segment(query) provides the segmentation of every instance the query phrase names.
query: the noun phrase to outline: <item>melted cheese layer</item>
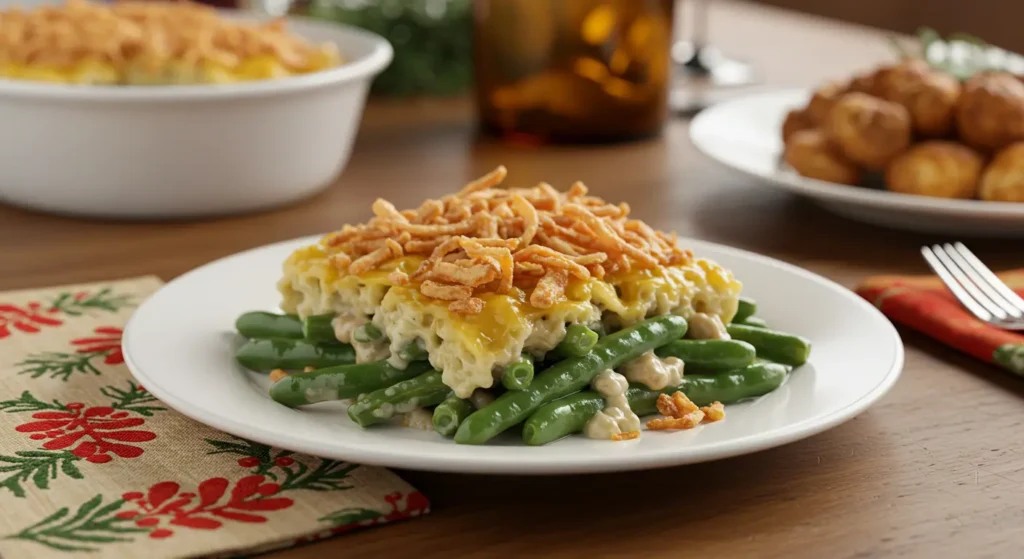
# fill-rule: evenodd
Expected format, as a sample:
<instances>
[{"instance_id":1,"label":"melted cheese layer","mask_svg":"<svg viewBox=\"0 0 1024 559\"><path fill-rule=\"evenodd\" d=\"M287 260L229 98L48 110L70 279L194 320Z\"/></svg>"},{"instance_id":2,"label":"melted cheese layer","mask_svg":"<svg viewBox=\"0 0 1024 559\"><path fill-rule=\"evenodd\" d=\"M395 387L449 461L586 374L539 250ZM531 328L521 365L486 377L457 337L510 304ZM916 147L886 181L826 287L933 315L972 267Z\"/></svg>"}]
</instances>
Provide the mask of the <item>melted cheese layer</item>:
<instances>
[{"instance_id":1,"label":"melted cheese layer","mask_svg":"<svg viewBox=\"0 0 1024 559\"><path fill-rule=\"evenodd\" d=\"M318 244L296 250L284 264L284 274L278 284L283 311L304 316L333 312L364 315L388 336L393 354L410 342L422 340L432 365L443 373L443 381L461 397L469 397L476 388L490 388L502 368L525 351L539 357L563 339L567 323L593 325L600 322L613 329L628 326L652 316L674 314L689 317L697 312L717 315L727 323L735 313L742 285L730 273L710 260L696 259L688 265L631 272L602 280L573 281L567 289L565 299L544 310L529 304L529 292L516 288L507 294L479 294L486 304L481 314L466 316L448 312L448 303L424 297L414 286L394 286L387 277L394 269L412 273L423 259L413 256L395 260L377 270L358 276L340 274L331 262L329 250Z\"/></svg>"}]
</instances>

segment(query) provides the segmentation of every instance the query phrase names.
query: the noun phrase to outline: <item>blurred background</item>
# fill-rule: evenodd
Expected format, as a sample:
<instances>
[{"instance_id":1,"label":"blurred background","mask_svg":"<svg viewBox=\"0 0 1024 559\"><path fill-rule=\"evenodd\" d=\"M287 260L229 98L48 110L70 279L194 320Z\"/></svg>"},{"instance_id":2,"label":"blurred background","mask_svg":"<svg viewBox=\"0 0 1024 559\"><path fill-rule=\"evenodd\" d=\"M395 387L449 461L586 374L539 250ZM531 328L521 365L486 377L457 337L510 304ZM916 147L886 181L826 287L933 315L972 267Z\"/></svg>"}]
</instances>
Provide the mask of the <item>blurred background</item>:
<instances>
[{"instance_id":1,"label":"blurred background","mask_svg":"<svg viewBox=\"0 0 1024 559\"><path fill-rule=\"evenodd\" d=\"M754 0L755 3L765 4L854 23L911 34L923 24L933 28L943 35L960 32L983 37L986 41L1015 52L1024 51L1024 37L1014 23L1024 18L1024 2L1001 0L975 0L970 2L962 0L860 0L847 2L812 0Z\"/></svg>"}]
</instances>

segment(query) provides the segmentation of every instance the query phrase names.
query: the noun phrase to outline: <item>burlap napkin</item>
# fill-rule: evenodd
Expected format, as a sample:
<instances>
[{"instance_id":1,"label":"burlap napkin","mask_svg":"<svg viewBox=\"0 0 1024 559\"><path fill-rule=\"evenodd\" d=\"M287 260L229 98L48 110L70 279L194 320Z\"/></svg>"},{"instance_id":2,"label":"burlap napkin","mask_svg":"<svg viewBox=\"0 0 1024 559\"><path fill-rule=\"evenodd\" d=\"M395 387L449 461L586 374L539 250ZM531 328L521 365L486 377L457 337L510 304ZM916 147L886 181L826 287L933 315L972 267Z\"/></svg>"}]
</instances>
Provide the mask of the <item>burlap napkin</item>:
<instances>
[{"instance_id":1,"label":"burlap napkin","mask_svg":"<svg viewBox=\"0 0 1024 559\"><path fill-rule=\"evenodd\" d=\"M962 306L936 276L876 276L868 279L856 288L857 293L875 305L894 322L917 330L963 352L982 360L999 366L1019 376L1024 376L1024 337L1022 333L1002 330L977 319ZM1007 285L1019 295L1024 296L1024 270L1014 270L997 274Z\"/></svg>"},{"instance_id":2,"label":"burlap napkin","mask_svg":"<svg viewBox=\"0 0 1024 559\"><path fill-rule=\"evenodd\" d=\"M426 513L430 507L425 497L387 470L297 454L241 439L203 426L169 409L135 382L122 360L120 332L135 306L161 285L156 278L138 278L124 281L2 293L0 297L0 556L6 559L82 556L150 559L254 553L282 548L354 529Z\"/></svg>"}]
</instances>

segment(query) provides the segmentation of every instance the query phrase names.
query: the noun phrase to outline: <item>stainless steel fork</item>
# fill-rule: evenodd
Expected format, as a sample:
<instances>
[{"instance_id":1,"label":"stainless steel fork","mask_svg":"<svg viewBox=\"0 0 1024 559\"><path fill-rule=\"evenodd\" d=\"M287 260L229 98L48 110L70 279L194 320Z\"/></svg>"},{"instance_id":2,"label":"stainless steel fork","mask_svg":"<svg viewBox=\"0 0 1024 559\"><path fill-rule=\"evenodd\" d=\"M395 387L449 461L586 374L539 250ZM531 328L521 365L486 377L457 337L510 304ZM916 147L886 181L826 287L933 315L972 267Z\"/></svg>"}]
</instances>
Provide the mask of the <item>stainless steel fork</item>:
<instances>
[{"instance_id":1,"label":"stainless steel fork","mask_svg":"<svg viewBox=\"0 0 1024 559\"><path fill-rule=\"evenodd\" d=\"M966 308L979 319L1000 328L1010 330L1024 330L1024 301L1005 284L966 247L960 242L921 247L921 253L930 266L959 301Z\"/></svg>"}]
</instances>

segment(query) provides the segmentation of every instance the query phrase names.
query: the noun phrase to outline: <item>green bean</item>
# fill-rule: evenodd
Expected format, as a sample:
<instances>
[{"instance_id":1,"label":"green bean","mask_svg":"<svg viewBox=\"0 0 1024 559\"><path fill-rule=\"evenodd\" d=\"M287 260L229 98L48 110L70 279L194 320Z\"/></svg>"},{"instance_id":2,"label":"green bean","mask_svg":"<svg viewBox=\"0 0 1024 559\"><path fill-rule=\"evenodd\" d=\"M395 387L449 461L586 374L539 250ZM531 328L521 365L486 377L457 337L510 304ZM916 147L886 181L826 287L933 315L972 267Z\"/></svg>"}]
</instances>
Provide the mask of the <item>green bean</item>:
<instances>
[{"instance_id":1,"label":"green bean","mask_svg":"<svg viewBox=\"0 0 1024 559\"><path fill-rule=\"evenodd\" d=\"M306 341L313 343L340 343L336 336L332 323L335 315L333 314L312 315L304 319L302 325L303 336Z\"/></svg>"},{"instance_id":2,"label":"green bean","mask_svg":"<svg viewBox=\"0 0 1024 559\"><path fill-rule=\"evenodd\" d=\"M810 341L803 337L757 327L733 324L729 324L726 329L732 338L746 341L756 348L758 356L776 362L794 366L799 366L805 363L809 357L811 349Z\"/></svg>"},{"instance_id":3,"label":"green bean","mask_svg":"<svg viewBox=\"0 0 1024 559\"><path fill-rule=\"evenodd\" d=\"M740 296L736 313L732 319L732 323L736 323L744 321L747 318L754 315L757 309L756 302L751 298L743 296Z\"/></svg>"},{"instance_id":4,"label":"green bean","mask_svg":"<svg viewBox=\"0 0 1024 559\"><path fill-rule=\"evenodd\" d=\"M444 401L451 393L451 389L442 382L442 373L432 370L421 375L369 393L348 407L348 415L350 419L361 426L366 427L389 420L396 414L410 412L417 408L437 405Z\"/></svg>"},{"instance_id":5,"label":"green bean","mask_svg":"<svg viewBox=\"0 0 1024 559\"><path fill-rule=\"evenodd\" d=\"M398 382L418 376L431 369L428 363L422 362L411 363L403 370L392 367L385 359L377 362L321 368L314 371L292 374L274 383L270 388L270 397L275 401L289 407L295 407L325 401L353 398L359 395L390 386Z\"/></svg>"},{"instance_id":6,"label":"green bean","mask_svg":"<svg viewBox=\"0 0 1024 559\"><path fill-rule=\"evenodd\" d=\"M236 360L244 367L258 371L269 371L275 369L301 369L307 366L320 368L355 363L355 353L352 347L346 344L333 344L317 345L301 340L269 339L258 340L253 338L241 346L236 353Z\"/></svg>"},{"instance_id":7,"label":"green bean","mask_svg":"<svg viewBox=\"0 0 1024 559\"><path fill-rule=\"evenodd\" d=\"M527 388L532 382L534 375L534 365L532 357L527 354L522 354L520 358L506 366L501 378L501 382L504 387L509 390L521 390Z\"/></svg>"},{"instance_id":8,"label":"green bean","mask_svg":"<svg viewBox=\"0 0 1024 559\"><path fill-rule=\"evenodd\" d=\"M564 338L553 350L555 354L563 358L578 357L585 355L592 349L599 339L598 333L581 324L569 324L566 328L566 333Z\"/></svg>"},{"instance_id":9,"label":"green bean","mask_svg":"<svg viewBox=\"0 0 1024 559\"><path fill-rule=\"evenodd\" d=\"M627 397L634 412L641 416L657 413L656 403L658 395L662 393L670 394L680 390L697 405L704 406L718 401L724 404L730 404L761 396L775 390L782 384L792 367L776 363L762 363L748 366L728 373L713 375L693 375L685 376L682 384L674 389L651 390L645 386L632 386L627 392Z\"/></svg>"},{"instance_id":10,"label":"green bean","mask_svg":"<svg viewBox=\"0 0 1024 559\"><path fill-rule=\"evenodd\" d=\"M761 318L756 316L751 316L739 321L733 321L732 324L744 325L747 326L767 329L769 327L767 322Z\"/></svg>"},{"instance_id":11,"label":"green bean","mask_svg":"<svg viewBox=\"0 0 1024 559\"><path fill-rule=\"evenodd\" d=\"M408 344L398 351L399 358L407 362L420 361L424 361L428 359L428 353L422 346L420 342L415 341Z\"/></svg>"},{"instance_id":12,"label":"green bean","mask_svg":"<svg viewBox=\"0 0 1024 559\"><path fill-rule=\"evenodd\" d=\"M652 390L642 385L632 384L625 394L632 410L640 417L657 413L656 404L658 394L671 394L680 390L697 405L704 406L716 401L729 404L767 394L780 386L789 370L787 366L773 363L753 365L732 372L715 375L687 375L680 385L660 390ZM584 391L548 403L536 410L525 423L522 432L524 442L530 445L542 445L571 434L581 432L590 418L605 407L605 401L599 393L592 391Z\"/></svg>"},{"instance_id":13,"label":"green bean","mask_svg":"<svg viewBox=\"0 0 1024 559\"><path fill-rule=\"evenodd\" d=\"M452 395L434 408L432 419L435 430L440 434L446 436L453 436L459 425L476 409L469 400L459 398Z\"/></svg>"},{"instance_id":14,"label":"green bean","mask_svg":"<svg viewBox=\"0 0 1024 559\"><path fill-rule=\"evenodd\" d=\"M482 444L525 419L541 405L580 390L589 384L596 375L603 370L616 367L668 342L681 338L686 330L686 320L679 316L667 315L647 320L602 338L587 355L563 360L537 375L529 387L523 390L512 390L504 393L491 404L471 414L460 426L455 435L455 442L463 444Z\"/></svg>"},{"instance_id":15,"label":"green bean","mask_svg":"<svg viewBox=\"0 0 1024 559\"><path fill-rule=\"evenodd\" d=\"M303 339L302 323L297 317L290 315L285 315L259 311L243 313L236 321L235 328L243 337L261 339L267 338L294 339Z\"/></svg>"},{"instance_id":16,"label":"green bean","mask_svg":"<svg viewBox=\"0 0 1024 559\"><path fill-rule=\"evenodd\" d=\"M367 323L360 326L353 331L352 336L354 341L362 343L369 343L378 340L383 336L383 332L381 330L371 323Z\"/></svg>"},{"instance_id":17,"label":"green bean","mask_svg":"<svg viewBox=\"0 0 1024 559\"><path fill-rule=\"evenodd\" d=\"M654 350L658 357L676 357L684 361L686 372L715 372L735 370L753 363L756 356L756 350L751 344L738 340L708 339L710 340L677 340Z\"/></svg>"}]
</instances>

